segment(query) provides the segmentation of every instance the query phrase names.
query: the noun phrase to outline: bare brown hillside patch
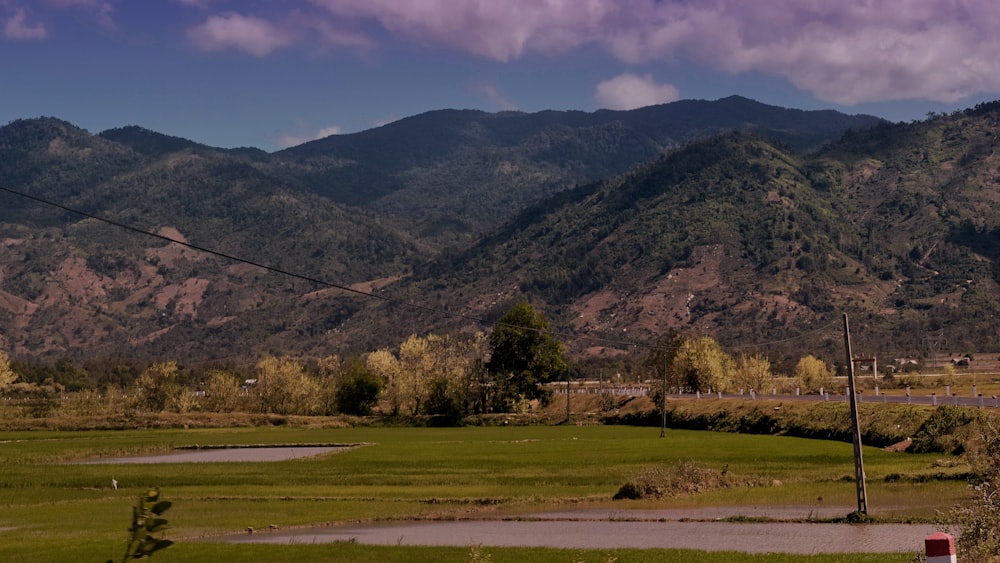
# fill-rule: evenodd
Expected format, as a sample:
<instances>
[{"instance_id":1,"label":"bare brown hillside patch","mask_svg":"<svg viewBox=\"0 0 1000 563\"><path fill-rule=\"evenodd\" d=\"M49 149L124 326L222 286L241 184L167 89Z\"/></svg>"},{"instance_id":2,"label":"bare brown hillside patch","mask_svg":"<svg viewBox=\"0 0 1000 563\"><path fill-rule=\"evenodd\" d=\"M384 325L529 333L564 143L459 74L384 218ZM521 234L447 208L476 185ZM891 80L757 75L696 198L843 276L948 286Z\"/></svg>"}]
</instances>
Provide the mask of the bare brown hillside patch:
<instances>
[{"instance_id":1,"label":"bare brown hillside patch","mask_svg":"<svg viewBox=\"0 0 1000 563\"><path fill-rule=\"evenodd\" d=\"M610 288L595 293L578 303L574 308L574 327L579 330L604 331L625 328L662 332L671 327L692 322L691 307L695 301L719 289L722 284L722 265L725 255L722 245L711 245L696 248L691 254L691 267L675 268L666 274L650 282L644 292L638 296Z\"/></svg>"}]
</instances>

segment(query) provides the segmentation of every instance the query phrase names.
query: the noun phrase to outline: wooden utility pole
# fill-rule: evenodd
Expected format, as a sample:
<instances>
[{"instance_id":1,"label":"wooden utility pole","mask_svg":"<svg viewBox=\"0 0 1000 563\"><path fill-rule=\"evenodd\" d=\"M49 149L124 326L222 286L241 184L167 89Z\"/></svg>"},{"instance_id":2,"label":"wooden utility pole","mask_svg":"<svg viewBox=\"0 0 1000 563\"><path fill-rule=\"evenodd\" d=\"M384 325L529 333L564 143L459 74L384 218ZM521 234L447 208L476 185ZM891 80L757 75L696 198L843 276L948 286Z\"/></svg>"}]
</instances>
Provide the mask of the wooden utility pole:
<instances>
[{"instance_id":1,"label":"wooden utility pole","mask_svg":"<svg viewBox=\"0 0 1000 563\"><path fill-rule=\"evenodd\" d=\"M661 406L661 428L660 439L666 436L666 406L667 384L667 361L664 357L664 367L662 383Z\"/></svg>"},{"instance_id":2,"label":"wooden utility pole","mask_svg":"<svg viewBox=\"0 0 1000 563\"><path fill-rule=\"evenodd\" d=\"M861 436L854 377L854 361L851 349L851 345L848 318L847 313L843 314L844 336L848 374L847 372L850 412L852 421L854 456L857 498L857 512L867 515L867 499L862 452Z\"/></svg>"},{"instance_id":3,"label":"wooden utility pole","mask_svg":"<svg viewBox=\"0 0 1000 563\"><path fill-rule=\"evenodd\" d=\"M566 393L566 421L567 423L571 422L571 410L570 387L570 378L569 369L565 369L565 381L566 385L565 389Z\"/></svg>"}]
</instances>

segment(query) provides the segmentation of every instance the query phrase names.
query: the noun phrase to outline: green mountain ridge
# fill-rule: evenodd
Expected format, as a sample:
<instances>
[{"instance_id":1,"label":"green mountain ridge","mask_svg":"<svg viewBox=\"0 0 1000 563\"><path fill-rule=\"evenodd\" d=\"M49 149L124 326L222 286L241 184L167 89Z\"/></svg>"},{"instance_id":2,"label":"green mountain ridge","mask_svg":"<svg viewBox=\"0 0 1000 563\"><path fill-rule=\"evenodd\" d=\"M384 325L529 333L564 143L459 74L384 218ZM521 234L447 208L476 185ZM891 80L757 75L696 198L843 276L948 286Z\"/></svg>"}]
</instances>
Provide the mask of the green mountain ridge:
<instances>
[{"instance_id":1,"label":"green mountain ridge","mask_svg":"<svg viewBox=\"0 0 1000 563\"><path fill-rule=\"evenodd\" d=\"M770 352L794 357L805 346L836 360L840 356L839 321L842 312L856 318L858 346L894 357L917 357L929 353L1000 349L996 326L1000 313L1000 205L1000 179L994 147L1000 128L1000 114L982 109L912 124L888 125L850 134L816 154L796 155L745 133L726 134L693 143L615 179L565 192L531 209L480 244L416 273L430 280L454 280L435 303L493 318L512 302L527 297L572 333L576 352L606 353L628 349L628 341L648 343L669 330L711 335L732 346L766 347ZM427 281L418 292L429 292L438 282Z\"/></svg>"},{"instance_id":2,"label":"green mountain ridge","mask_svg":"<svg viewBox=\"0 0 1000 563\"><path fill-rule=\"evenodd\" d=\"M4 193L0 207L0 347L16 357L90 357L116 355L145 359L250 361L261 352L319 355L392 347L413 332L486 330L513 302L525 298L546 312L577 357L624 354L672 329L715 336L731 347L766 343L765 352L790 355L806 348L838 359L840 312L856 318L859 347L895 357L922 354L930 344L964 350L1000 349L997 335L1000 217L995 141L1000 120L993 104L908 125L832 113L785 110L735 97L713 102L685 102L627 112L486 113L448 110L415 116L369 132L332 137L271 154L253 149L219 149L129 126L93 135L55 118L21 120L0 128L0 185L131 226L310 278L286 276L126 231Z\"/></svg>"}]
</instances>

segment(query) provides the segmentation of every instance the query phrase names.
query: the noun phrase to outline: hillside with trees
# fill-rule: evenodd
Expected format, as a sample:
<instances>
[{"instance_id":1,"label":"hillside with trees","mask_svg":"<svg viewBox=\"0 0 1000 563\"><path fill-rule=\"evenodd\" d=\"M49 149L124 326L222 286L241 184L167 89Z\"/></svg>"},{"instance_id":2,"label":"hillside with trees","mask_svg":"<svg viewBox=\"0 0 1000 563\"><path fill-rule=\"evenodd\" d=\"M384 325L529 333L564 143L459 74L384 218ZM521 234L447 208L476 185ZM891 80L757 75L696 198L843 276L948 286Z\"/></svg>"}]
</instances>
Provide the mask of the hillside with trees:
<instances>
[{"instance_id":1,"label":"hillside with trees","mask_svg":"<svg viewBox=\"0 0 1000 563\"><path fill-rule=\"evenodd\" d=\"M851 133L815 154L799 155L756 136L734 132L691 143L613 179L572 189L529 209L467 251L449 254L417 272L409 294L440 295L436 306L467 311L490 318L511 301L526 298L542 307L570 335L575 353L620 353L633 341L650 342L671 329L712 336L729 345L765 344L781 351L784 339L807 334L784 347L790 362L803 345L834 359L839 348L836 321L844 311L857 320L860 348L892 357L921 357L933 353L1000 349L994 325L1000 313L1000 274L995 247L1000 216L996 155L997 109L994 104L917 123L888 125ZM452 280L445 292L433 291L441 280Z\"/></svg>"},{"instance_id":2,"label":"hillside with trees","mask_svg":"<svg viewBox=\"0 0 1000 563\"><path fill-rule=\"evenodd\" d=\"M17 360L128 358L140 361L251 362L262 355L347 356L398 346L412 335L468 336L487 330L516 303L526 302L547 318L571 358L629 357L672 330L769 355L789 372L804 346L825 358L838 357L837 319L845 311L857 321L859 348L892 357L998 349L998 167L994 150L1000 120L996 103L908 124L877 123L830 112L782 110L737 97L713 102L689 102L625 112L510 114L437 111L356 135L337 136L270 155L253 149L222 150L128 126L94 135L54 118L15 121L0 129L0 186L31 197L4 192L0 215L0 346ZM406 214L383 207L394 198L411 198L461 228L431 234L416 204ZM533 171L525 184L493 179L498 162L513 162L514 155ZM424 190L436 173L454 183L433 198ZM454 210L464 202L482 206L481 214ZM499 154L499 160L479 161L471 154ZM354 171L342 177L326 173L341 168Z\"/></svg>"}]
</instances>

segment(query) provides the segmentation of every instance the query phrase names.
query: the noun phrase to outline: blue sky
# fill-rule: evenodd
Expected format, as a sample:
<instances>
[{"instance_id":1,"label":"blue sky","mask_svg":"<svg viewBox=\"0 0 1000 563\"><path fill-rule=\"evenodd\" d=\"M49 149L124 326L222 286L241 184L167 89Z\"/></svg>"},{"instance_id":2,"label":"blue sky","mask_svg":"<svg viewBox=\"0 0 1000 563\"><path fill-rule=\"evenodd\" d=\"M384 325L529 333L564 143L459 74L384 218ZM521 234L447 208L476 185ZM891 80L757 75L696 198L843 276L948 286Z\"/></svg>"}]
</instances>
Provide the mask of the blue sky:
<instances>
[{"instance_id":1,"label":"blue sky","mask_svg":"<svg viewBox=\"0 0 1000 563\"><path fill-rule=\"evenodd\" d=\"M93 132L132 124L220 147L255 146L270 151L326 135L356 132L429 110L449 108L520 111L626 109L681 99L716 99L736 94L779 106L875 114L895 121L921 119L930 111L948 112L1000 97L1000 6L989 0L377 0L0 0L0 123L45 115L62 118Z\"/></svg>"}]
</instances>

